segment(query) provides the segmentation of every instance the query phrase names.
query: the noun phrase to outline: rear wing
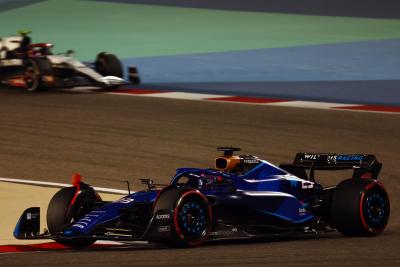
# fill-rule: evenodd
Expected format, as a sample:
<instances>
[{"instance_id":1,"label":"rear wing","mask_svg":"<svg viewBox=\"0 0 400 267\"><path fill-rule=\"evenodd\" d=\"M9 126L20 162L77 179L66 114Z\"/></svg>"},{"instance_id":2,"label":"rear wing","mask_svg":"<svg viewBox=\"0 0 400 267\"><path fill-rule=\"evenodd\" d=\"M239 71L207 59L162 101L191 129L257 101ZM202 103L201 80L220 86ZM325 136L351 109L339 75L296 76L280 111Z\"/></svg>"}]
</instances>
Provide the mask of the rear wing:
<instances>
[{"instance_id":1,"label":"rear wing","mask_svg":"<svg viewBox=\"0 0 400 267\"><path fill-rule=\"evenodd\" d=\"M281 165L287 168L291 168L291 170L287 169L288 172L294 171L299 172L299 169L310 169L309 180L314 180L314 170L330 170L353 169L353 178L365 178L377 179L382 166L382 165L377 159L375 155L353 154L344 154L322 153L297 153L292 165Z\"/></svg>"}]
</instances>

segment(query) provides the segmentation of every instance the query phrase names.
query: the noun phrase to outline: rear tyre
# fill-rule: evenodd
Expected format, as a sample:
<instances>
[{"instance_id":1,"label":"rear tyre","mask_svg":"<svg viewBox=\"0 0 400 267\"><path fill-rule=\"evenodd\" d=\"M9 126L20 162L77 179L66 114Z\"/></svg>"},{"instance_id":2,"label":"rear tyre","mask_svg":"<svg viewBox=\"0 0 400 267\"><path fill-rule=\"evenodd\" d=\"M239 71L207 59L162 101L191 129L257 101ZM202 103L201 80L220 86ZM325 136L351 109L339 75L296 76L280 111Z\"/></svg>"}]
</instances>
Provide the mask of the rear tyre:
<instances>
[{"instance_id":1,"label":"rear tyre","mask_svg":"<svg viewBox=\"0 0 400 267\"><path fill-rule=\"evenodd\" d=\"M334 227L342 234L346 236L375 236L381 233L387 225L390 213L390 205L388 196L382 184L376 181L368 179L349 179L340 183L336 188L333 194L332 198L330 215Z\"/></svg>"},{"instance_id":2,"label":"rear tyre","mask_svg":"<svg viewBox=\"0 0 400 267\"><path fill-rule=\"evenodd\" d=\"M171 234L169 240L163 240L164 243L176 247L193 247L199 245L205 241L211 229L212 215L211 208L205 196L195 189L171 188L163 191L156 203L154 210L154 214L161 209L169 209L173 210L173 218L171 224Z\"/></svg>"},{"instance_id":3,"label":"rear tyre","mask_svg":"<svg viewBox=\"0 0 400 267\"><path fill-rule=\"evenodd\" d=\"M95 68L98 73L104 76L115 76L121 78L123 78L123 69L121 61L113 54L109 54L104 52L98 54L95 63Z\"/></svg>"},{"instance_id":4,"label":"rear tyre","mask_svg":"<svg viewBox=\"0 0 400 267\"><path fill-rule=\"evenodd\" d=\"M91 211L93 202L101 200L100 196L94 191L85 191L80 193L73 204L70 204L77 192L77 187L68 187L60 190L54 195L49 204L47 211L47 223L48 229L51 234L55 234L61 232L73 223L81 218L87 213ZM62 240L56 239L55 241L66 246L77 249L89 246L95 242L95 240L89 239L84 239Z\"/></svg>"},{"instance_id":5,"label":"rear tyre","mask_svg":"<svg viewBox=\"0 0 400 267\"><path fill-rule=\"evenodd\" d=\"M47 59L41 58L37 58L33 59L29 59L24 63L23 70L23 76L25 83L25 89L32 92L37 91L42 91L48 89L47 85L44 81L53 77L52 72L52 68L51 64Z\"/></svg>"},{"instance_id":6,"label":"rear tyre","mask_svg":"<svg viewBox=\"0 0 400 267\"><path fill-rule=\"evenodd\" d=\"M129 66L131 67L128 67L128 71L129 79L133 85L134 84L137 85L141 83L141 81L137 67L133 66Z\"/></svg>"}]
</instances>

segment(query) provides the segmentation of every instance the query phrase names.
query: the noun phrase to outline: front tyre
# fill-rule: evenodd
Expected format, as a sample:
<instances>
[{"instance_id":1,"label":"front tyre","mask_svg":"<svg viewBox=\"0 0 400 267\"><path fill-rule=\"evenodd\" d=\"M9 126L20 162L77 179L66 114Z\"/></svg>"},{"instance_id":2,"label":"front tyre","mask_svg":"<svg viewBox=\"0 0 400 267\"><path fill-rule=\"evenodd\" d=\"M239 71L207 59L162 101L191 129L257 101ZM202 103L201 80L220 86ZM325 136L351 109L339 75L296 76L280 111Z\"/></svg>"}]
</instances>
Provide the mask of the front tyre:
<instances>
[{"instance_id":1,"label":"front tyre","mask_svg":"<svg viewBox=\"0 0 400 267\"><path fill-rule=\"evenodd\" d=\"M165 190L161 193L155 205L154 212L155 215L159 210L172 210L173 214L171 222L171 232L169 238L161 241L166 243L175 247L193 247L201 244L206 240L211 230L212 220L212 211L210 206L206 197L197 190L188 188L173 187Z\"/></svg>"},{"instance_id":2,"label":"front tyre","mask_svg":"<svg viewBox=\"0 0 400 267\"><path fill-rule=\"evenodd\" d=\"M67 187L61 189L54 195L49 204L47 211L47 223L48 229L51 234L56 234L61 232L73 223L81 218L86 214L91 211L93 202L101 201L100 196L94 191L78 191L77 187ZM77 249L89 246L95 242L95 240L89 239L73 239L69 240L63 239L57 239L55 241L66 246Z\"/></svg>"},{"instance_id":3,"label":"front tyre","mask_svg":"<svg viewBox=\"0 0 400 267\"><path fill-rule=\"evenodd\" d=\"M351 179L341 182L336 188L332 198L330 215L334 226L342 234L346 236L375 236L381 233L387 225L390 213L390 205L387 193L382 184L376 181L368 179Z\"/></svg>"},{"instance_id":4,"label":"front tyre","mask_svg":"<svg viewBox=\"0 0 400 267\"><path fill-rule=\"evenodd\" d=\"M211 209L206 198L202 194L195 190L191 190L182 194L178 201L174 210L174 216L175 240L175 244L179 246L190 247L200 245L206 238L209 233L211 224Z\"/></svg>"},{"instance_id":5,"label":"front tyre","mask_svg":"<svg viewBox=\"0 0 400 267\"><path fill-rule=\"evenodd\" d=\"M51 62L44 58L35 58L33 59L29 59L24 63L23 68L23 76L26 90L31 92L44 90L48 87L46 87L45 79L53 79Z\"/></svg>"}]
</instances>

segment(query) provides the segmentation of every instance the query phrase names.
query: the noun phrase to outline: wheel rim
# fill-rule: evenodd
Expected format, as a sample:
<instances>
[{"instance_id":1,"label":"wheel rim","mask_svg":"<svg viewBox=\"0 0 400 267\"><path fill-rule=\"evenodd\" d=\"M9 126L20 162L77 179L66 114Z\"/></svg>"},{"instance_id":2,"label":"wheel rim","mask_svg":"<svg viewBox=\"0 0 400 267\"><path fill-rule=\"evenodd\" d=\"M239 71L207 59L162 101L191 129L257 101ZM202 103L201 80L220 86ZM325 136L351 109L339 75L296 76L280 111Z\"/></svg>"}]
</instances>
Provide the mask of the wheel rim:
<instances>
[{"instance_id":1,"label":"wheel rim","mask_svg":"<svg viewBox=\"0 0 400 267\"><path fill-rule=\"evenodd\" d=\"M363 213L364 220L367 226L373 231L380 231L386 226L389 214L389 202L387 197L385 193L380 190L373 190L366 193L362 209Z\"/></svg>"},{"instance_id":2,"label":"wheel rim","mask_svg":"<svg viewBox=\"0 0 400 267\"><path fill-rule=\"evenodd\" d=\"M207 228L207 209L202 205L196 202L190 201L185 203L182 207L179 212L178 221L181 232L185 237L190 240L195 240L200 238L206 234Z\"/></svg>"},{"instance_id":3,"label":"wheel rim","mask_svg":"<svg viewBox=\"0 0 400 267\"><path fill-rule=\"evenodd\" d=\"M39 79L38 81L39 74L37 69L33 64L29 64L24 73L24 78L27 90L34 90L38 87Z\"/></svg>"}]
</instances>

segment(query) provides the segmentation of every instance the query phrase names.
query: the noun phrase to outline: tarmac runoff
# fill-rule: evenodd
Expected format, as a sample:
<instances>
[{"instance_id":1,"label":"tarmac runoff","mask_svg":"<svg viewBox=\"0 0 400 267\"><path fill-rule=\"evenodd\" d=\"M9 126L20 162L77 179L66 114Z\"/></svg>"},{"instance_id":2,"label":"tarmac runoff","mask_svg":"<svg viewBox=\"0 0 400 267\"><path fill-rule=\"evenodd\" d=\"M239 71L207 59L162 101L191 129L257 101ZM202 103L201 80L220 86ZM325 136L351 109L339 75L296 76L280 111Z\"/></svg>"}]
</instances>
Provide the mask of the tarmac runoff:
<instances>
[{"instance_id":1,"label":"tarmac runoff","mask_svg":"<svg viewBox=\"0 0 400 267\"><path fill-rule=\"evenodd\" d=\"M27 208L35 206L41 208L41 230L47 228L46 221L46 212L48 204L53 195L61 188L67 186L71 186L68 184L62 184L25 180L6 178L0 178L0 209L2 213L1 217L0 238L0 246L9 245L26 245L53 242L52 240L16 240L13 235L14 228L23 211ZM105 188L96 188L103 200L110 201L116 200L124 195L125 191Z\"/></svg>"}]
</instances>

